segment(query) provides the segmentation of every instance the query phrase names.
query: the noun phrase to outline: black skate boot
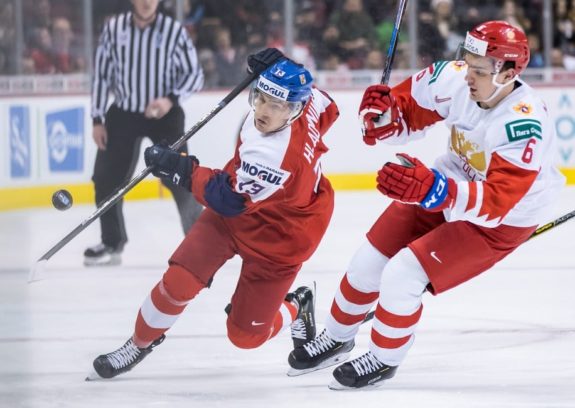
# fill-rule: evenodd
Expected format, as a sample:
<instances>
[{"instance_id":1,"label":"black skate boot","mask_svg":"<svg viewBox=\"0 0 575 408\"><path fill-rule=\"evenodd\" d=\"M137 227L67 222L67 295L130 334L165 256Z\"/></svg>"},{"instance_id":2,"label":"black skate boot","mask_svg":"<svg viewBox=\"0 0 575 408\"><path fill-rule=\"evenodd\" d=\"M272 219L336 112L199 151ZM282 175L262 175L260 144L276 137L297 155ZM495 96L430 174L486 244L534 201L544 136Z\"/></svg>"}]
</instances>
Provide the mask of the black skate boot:
<instances>
[{"instance_id":1,"label":"black skate boot","mask_svg":"<svg viewBox=\"0 0 575 408\"><path fill-rule=\"evenodd\" d=\"M112 266L121 264L121 256L122 250L102 243L88 248L84 251L84 266Z\"/></svg>"},{"instance_id":2,"label":"black skate boot","mask_svg":"<svg viewBox=\"0 0 575 408\"><path fill-rule=\"evenodd\" d=\"M379 361L371 351L355 359L345 363L336 368L333 373L335 380L329 385L329 389L336 390L355 389L382 385L384 381L393 377L397 369L397 366L389 366Z\"/></svg>"},{"instance_id":3,"label":"black skate boot","mask_svg":"<svg viewBox=\"0 0 575 408\"><path fill-rule=\"evenodd\" d=\"M288 362L292 369L288 372L288 376L296 376L319 370L333 365L346 360L350 351L354 348L355 344L353 339L346 342L339 342L331 338L324 329L319 336L299 347L296 347L290 354L288 358Z\"/></svg>"},{"instance_id":4,"label":"black skate boot","mask_svg":"<svg viewBox=\"0 0 575 408\"><path fill-rule=\"evenodd\" d=\"M296 318L291 325L291 335L294 346L296 348L315 338L316 332L314 305L314 292L310 287L302 286L286 296L287 301L297 304L298 310Z\"/></svg>"},{"instance_id":5,"label":"black skate boot","mask_svg":"<svg viewBox=\"0 0 575 408\"><path fill-rule=\"evenodd\" d=\"M165 335L162 335L146 348L140 348L136 346L131 338L119 349L110 353L98 356L93 363L96 374L88 376L87 380L91 380L101 378L108 379L128 371L141 362L146 356L152 352L154 348L163 342Z\"/></svg>"}]
</instances>

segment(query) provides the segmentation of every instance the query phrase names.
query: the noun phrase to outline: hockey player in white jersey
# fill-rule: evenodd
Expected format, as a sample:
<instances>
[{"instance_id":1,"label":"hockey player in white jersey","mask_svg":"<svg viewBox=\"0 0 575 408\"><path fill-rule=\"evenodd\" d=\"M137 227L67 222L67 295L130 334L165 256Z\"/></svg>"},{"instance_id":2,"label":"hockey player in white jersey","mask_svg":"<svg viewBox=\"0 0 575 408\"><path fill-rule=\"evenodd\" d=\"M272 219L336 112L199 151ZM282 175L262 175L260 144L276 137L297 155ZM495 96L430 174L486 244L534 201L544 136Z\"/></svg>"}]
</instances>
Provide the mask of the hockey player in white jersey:
<instances>
[{"instance_id":1,"label":"hockey player in white jersey","mask_svg":"<svg viewBox=\"0 0 575 408\"><path fill-rule=\"evenodd\" d=\"M398 155L400 163L386 163L377 175L378 190L394 200L367 233L367 240L354 256L338 288L323 332L315 339L293 350L288 358L294 376L344 361L354 345L354 338L366 314L375 306L369 349L364 355L336 367L331 388L358 388L378 384L394 375L413 343L415 330L422 313L422 296L425 291L438 295L486 271L528 239L548 214L565 180L553 164L555 138L554 126L544 103L519 76L529 62L529 49L525 33L503 21L490 21L479 25L467 34L460 58L450 62L437 62L391 89L384 84L367 87L361 103L359 115L364 127L364 140L367 144L407 142L424 134L429 126L442 121L452 130L447 150L430 169L419 160L406 154Z\"/></svg>"}]
</instances>

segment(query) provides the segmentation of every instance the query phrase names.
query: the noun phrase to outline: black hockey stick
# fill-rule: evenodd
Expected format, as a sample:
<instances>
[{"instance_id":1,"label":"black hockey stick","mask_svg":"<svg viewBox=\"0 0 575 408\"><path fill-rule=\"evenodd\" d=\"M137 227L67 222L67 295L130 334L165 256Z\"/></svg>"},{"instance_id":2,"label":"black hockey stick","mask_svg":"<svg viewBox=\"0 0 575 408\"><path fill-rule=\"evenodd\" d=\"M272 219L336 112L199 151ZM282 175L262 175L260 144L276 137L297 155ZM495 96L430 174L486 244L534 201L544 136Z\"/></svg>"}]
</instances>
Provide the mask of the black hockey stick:
<instances>
[{"instance_id":1,"label":"black hockey stick","mask_svg":"<svg viewBox=\"0 0 575 408\"><path fill-rule=\"evenodd\" d=\"M393 62L397 46L398 39L401 26L402 19L407 5L407 0L400 0L400 1L394 24L393 30L391 36L390 42L387 53L386 60L380 83L386 85L389 81L391 69Z\"/></svg>"},{"instance_id":2,"label":"black hockey stick","mask_svg":"<svg viewBox=\"0 0 575 408\"><path fill-rule=\"evenodd\" d=\"M152 170L152 165L143 170L103 202L98 209L82 222L36 261L35 265L31 269L28 278L28 282L34 281L37 275L37 271L43 268L44 264L56 253L93 222L120 200L126 194L141 181L150 174ZM171 149L177 150L182 146L196 133L251 83L266 67L262 68L250 74L239 84L221 101L208 113L203 117L189 130L170 146Z\"/></svg>"},{"instance_id":3,"label":"black hockey stick","mask_svg":"<svg viewBox=\"0 0 575 408\"><path fill-rule=\"evenodd\" d=\"M550 230L567 221L575 217L575 210L574 210L560 217L537 228L529 238L529 240L535 237L540 235L545 232ZM375 311L371 311L367 313L362 322L363 323L367 322L373 319Z\"/></svg>"},{"instance_id":4,"label":"black hockey stick","mask_svg":"<svg viewBox=\"0 0 575 408\"><path fill-rule=\"evenodd\" d=\"M406 9L407 5L407 0L400 0L390 40L390 43L387 52L386 59L384 67L380 81L380 84L387 85L389 81L392 66L396 51L399 34L404 13ZM372 122L377 122L381 118L382 114L372 118ZM365 129L363 131L365 134Z\"/></svg>"}]
</instances>

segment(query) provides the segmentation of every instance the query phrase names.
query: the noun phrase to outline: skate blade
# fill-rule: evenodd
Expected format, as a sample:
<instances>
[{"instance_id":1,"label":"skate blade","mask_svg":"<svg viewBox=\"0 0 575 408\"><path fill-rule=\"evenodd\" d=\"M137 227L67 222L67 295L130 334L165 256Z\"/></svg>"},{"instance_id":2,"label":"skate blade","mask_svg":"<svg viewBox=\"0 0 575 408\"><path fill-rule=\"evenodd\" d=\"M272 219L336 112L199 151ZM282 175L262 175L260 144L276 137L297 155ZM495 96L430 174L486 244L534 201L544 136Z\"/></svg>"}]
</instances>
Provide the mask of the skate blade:
<instances>
[{"instance_id":1,"label":"skate blade","mask_svg":"<svg viewBox=\"0 0 575 408\"><path fill-rule=\"evenodd\" d=\"M94 381L103 380L103 378L99 376L95 370L92 370L87 376L85 379L85 381Z\"/></svg>"},{"instance_id":2,"label":"skate blade","mask_svg":"<svg viewBox=\"0 0 575 408\"><path fill-rule=\"evenodd\" d=\"M305 369L300 369L290 368L287 373L288 376L293 377L302 375L306 374L326 368L340 363L347 360L349 356L349 352L343 353L326 360L317 366L311 368Z\"/></svg>"},{"instance_id":3,"label":"skate blade","mask_svg":"<svg viewBox=\"0 0 575 408\"><path fill-rule=\"evenodd\" d=\"M385 381L380 381L373 384L369 384L365 386L359 388L346 386L340 383L336 380L333 380L328 386L329 390L340 391L363 391L374 390L379 388L383 385Z\"/></svg>"}]
</instances>

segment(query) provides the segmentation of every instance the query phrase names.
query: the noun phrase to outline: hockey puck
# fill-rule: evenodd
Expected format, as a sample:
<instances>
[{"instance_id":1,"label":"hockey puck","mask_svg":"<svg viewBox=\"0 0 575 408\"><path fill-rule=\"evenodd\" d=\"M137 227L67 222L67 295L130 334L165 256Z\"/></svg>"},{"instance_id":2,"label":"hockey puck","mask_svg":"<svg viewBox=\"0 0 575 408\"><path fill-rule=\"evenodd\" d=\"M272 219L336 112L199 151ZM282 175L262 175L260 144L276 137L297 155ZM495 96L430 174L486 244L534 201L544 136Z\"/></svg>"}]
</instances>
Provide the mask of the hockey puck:
<instances>
[{"instance_id":1,"label":"hockey puck","mask_svg":"<svg viewBox=\"0 0 575 408\"><path fill-rule=\"evenodd\" d=\"M52 203L55 208L61 211L67 210L72 207L73 201L72 195L66 189L62 189L55 192L52 196Z\"/></svg>"}]
</instances>

